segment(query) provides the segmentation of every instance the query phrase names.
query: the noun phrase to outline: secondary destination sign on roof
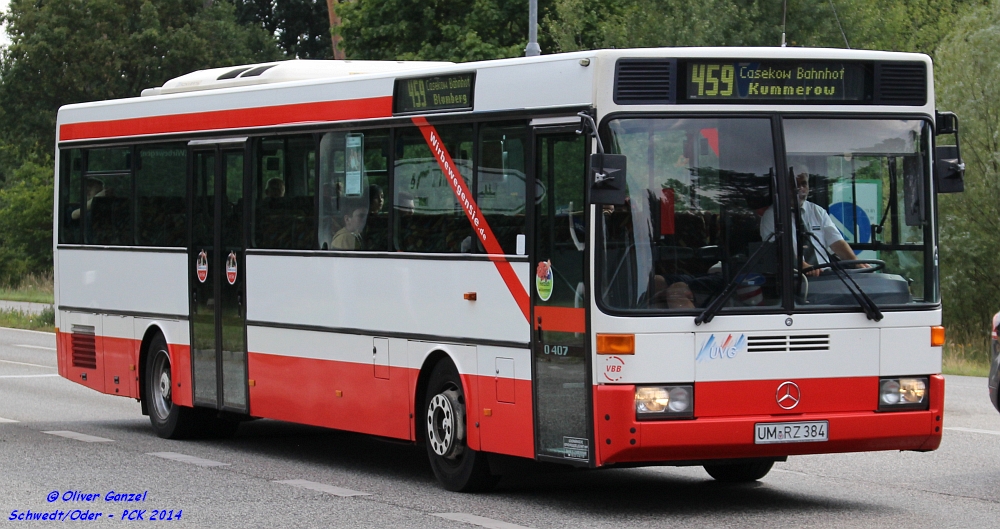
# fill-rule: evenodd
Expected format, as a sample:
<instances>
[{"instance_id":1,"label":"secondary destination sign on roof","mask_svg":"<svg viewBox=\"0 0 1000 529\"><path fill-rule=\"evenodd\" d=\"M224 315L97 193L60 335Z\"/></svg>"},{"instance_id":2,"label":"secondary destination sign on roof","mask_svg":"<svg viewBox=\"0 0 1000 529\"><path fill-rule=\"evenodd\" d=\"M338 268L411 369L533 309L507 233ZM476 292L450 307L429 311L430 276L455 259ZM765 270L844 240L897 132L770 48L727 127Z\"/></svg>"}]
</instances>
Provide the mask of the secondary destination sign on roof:
<instances>
[{"instance_id":1,"label":"secondary destination sign on roof","mask_svg":"<svg viewBox=\"0 0 1000 529\"><path fill-rule=\"evenodd\" d=\"M395 86L394 113L427 112L449 110L466 110L472 108L472 98L474 82L474 77L472 73L458 74L397 80Z\"/></svg>"},{"instance_id":2,"label":"secondary destination sign on roof","mask_svg":"<svg viewBox=\"0 0 1000 529\"><path fill-rule=\"evenodd\" d=\"M686 99L690 101L705 100L718 102L789 101L800 101L861 102L870 101L870 89L866 89L868 70L865 65L856 63L765 61L754 62L712 61L687 62Z\"/></svg>"}]
</instances>

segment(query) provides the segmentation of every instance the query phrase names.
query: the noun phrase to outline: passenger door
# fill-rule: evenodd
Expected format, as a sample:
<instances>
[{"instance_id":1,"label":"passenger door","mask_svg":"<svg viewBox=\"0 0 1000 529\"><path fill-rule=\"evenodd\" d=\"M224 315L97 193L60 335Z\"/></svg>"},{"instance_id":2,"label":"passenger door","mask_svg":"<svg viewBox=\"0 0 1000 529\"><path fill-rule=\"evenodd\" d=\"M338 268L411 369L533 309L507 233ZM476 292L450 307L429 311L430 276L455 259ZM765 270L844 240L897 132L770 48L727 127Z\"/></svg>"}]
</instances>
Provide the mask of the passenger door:
<instances>
[{"instance_id":1,"label":"passenger door","mask_svg":"<svg viewBox=\"0 0 1000 529\"><path fill-rule=\"evenodd\" d=\"M233 141L198 141L189 143L191 214L189 260L191 327L191 346L194 401L195 405L242 413L248 412L244 272L245 235L244 222L246 205L243 199L247 169L245 150L246 142L243 138Z\"/></svg>"},{"instance_id":2,"label":"passenger door","mask_svg":"<svg viewBox=\"0 0 1000 529\"><path fill-rule=\"evenodd\" d=\"M531 259L532 353L536 431L536 453L538 457L588 464L592 461L591 376L586 318L589 297L585 277L588 233L585 196L587 137L576 133L573 129L535 129L535 168L534 237Z\"/></svg>"}]
</instances>

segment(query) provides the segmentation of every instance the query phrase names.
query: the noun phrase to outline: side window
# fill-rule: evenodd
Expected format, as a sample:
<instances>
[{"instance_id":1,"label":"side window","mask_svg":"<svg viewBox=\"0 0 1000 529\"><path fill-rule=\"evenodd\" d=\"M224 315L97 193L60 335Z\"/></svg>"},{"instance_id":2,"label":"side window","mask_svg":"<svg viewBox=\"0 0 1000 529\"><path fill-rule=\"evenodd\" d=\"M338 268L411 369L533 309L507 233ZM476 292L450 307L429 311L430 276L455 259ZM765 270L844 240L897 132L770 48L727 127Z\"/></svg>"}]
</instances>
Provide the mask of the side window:
<instances>
[{"instance_id":1,"label":"side window","mask_svg":"<svg viewBox=\"0 0 1000 529\"><path fill-rule=\"evenodd\" d=\"M73 149L60 152L60 189L59 194L60 214L60 221L59 242L63 244L77 244L82 243L82 199L83 157L81 149Z\"/></svg>"},{"instance_id":2,"label":"side window","mask_svg":"<svg viewBox=\"0 0 1000 529\"><path fill-rule=\"evenodd\" d=\"M84 175L85 210L84 221L87 243L101 245L133 245L131 202L132 193L131 162L131 148L111 148L109 149L93 149L86 152L86 171Z\"/></svg>"},{"instance_id":3,"label":"side window","mask_svg":"<svg viewBox=\"0 0 1000 529\"><path fill-rule=\"evenodd\" d=\"M186 167L187 153L185 144L181 143L160 145L142 146L136 148L137 160L135 174L136 198L135 210L136 214L136 244L140 246L163 247L186 247Z\"/></svg>"},{"instance_id":4,"label":"side window","mask_svg":"<svg viewBox=\"0 0 1000 529\"><path fill-rule=\"evenodd\" d=\"M518 235L525 235L525 210L526 206L525 165L528 137L526 123L487 124L480 127L480 152L477 175L478 185L476 201L505 254L525 253L523 236L520 249L517 244Z\"/></svg>"},{"instance_id":5,"label":"side window","mask_svg":"<svg viewBox=\"0 0 1000 529\"><path fill-rule=\"evenodd\" d=\"M388 250L388 212L384 202L388 184L388 159L390 143L388 130L381 129L356 132L332 132L324 135L320 144L320 214L318 240L320 249L331 250L353 250L384 251Z\"/></svg>"},{"instance_id":6,"label":"side window","mask_svg":"<svg viewBox=\"0 0 1000 529\"><path fill-rule=\"evenodd\" d=\"M274 249L314 249L316 218L315 193L316 171L316 154L315 141L312 135L256 139L255 152L254 209L255 213L254 236L255 247Z\"/></svg>"},{"instance_id":7,"label":"side window","mask_svg":"<svg viewBox=\"0 0 1000 529\"><path fill-rule=\"evenodd\" d=\"M401 251L438 253L466 253L474 251L473 234L466 216L450 185L432 154L420 130L415 127L398 129L396 140L396 153L394 172L394 208L395 212L394 249ZM473 141L473 126L464 124L436 127L444 146L467 185L471 188Z\"/></svg>"}]
</instances>

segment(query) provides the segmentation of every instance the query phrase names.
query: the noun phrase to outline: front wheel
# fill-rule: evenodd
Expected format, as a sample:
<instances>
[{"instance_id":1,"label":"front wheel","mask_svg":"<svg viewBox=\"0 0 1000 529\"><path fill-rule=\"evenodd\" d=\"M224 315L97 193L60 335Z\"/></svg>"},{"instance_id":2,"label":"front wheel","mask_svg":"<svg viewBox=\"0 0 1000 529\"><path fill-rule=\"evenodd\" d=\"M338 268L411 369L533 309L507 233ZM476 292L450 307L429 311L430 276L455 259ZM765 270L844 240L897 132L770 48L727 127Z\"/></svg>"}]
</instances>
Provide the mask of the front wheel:
<instances>
[{"instance_id":1,"label":"front wheel","mask_svg":"<svg viewBox=\"0 0 1000 529\"><path fill-rule=\"evenodd\" d=\"M499 477L490 473L486 454L473 450L467 446L466 400L459 375L453 365L448 360L437 364L429 379L427 397L425 403L426 446L431 466L437 478L447 490L458 492L472 492L489 490L497 484Z\"/></svg>"},{"instance_id":2,"label":"front wheel","mask_svg":"<svg viewBox=\"0 0 1000 529\"><path fill-rule=\"evenodd\" d=\"M744 463L733 463L709 465L704 466L706 472L716 480L721 482L730 483L745 483L757 481L762 478L769 472L773 465L774 461L770 460L761 460Z\"/></svg>"}]
</instances>

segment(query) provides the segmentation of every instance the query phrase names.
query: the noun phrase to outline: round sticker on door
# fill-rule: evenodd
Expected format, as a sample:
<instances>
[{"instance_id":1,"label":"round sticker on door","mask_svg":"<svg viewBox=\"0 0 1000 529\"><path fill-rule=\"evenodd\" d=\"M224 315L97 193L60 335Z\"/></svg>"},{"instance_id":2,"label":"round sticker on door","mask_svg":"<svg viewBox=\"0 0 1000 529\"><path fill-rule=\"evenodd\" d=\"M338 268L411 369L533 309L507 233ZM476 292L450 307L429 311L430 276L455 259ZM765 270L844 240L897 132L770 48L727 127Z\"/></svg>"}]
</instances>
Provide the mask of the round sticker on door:
<instances>
[{"instance_id":1,"label":"round sticker on door","mask_svg":"<svg viewBox=\"0 0 1000 529\"><path fill-rule=\"evenodd\" d=\"M206 253L203 249L199 254L196 263L196 271L198 279L202 284L207 280L208 274L208 258Z\"/></svg>"},{"instance_id":2,"label":"round sticker on door","mask_svg":"<svg viewBox=\"0 0 1000 529\"><path fill-rule=\"evenodd\" d=\"M228 257L226 265L226 274L228 283L231 285L235 284L237 277L237 257L235 253L231 252Z\"/></svg>"},{"instance_id":3,"label":"round sticker on door","mask_svg":"<svg viewBox=\"0 0 1000 529\"><path fill-rule=\"evenodd\" d=\"M539 262L536 271L536 276L535 281L537 294L542 301L546 301L550 299L553 289L553 275L551 267L551 260Z\"/></svg>"}]
</instances>

